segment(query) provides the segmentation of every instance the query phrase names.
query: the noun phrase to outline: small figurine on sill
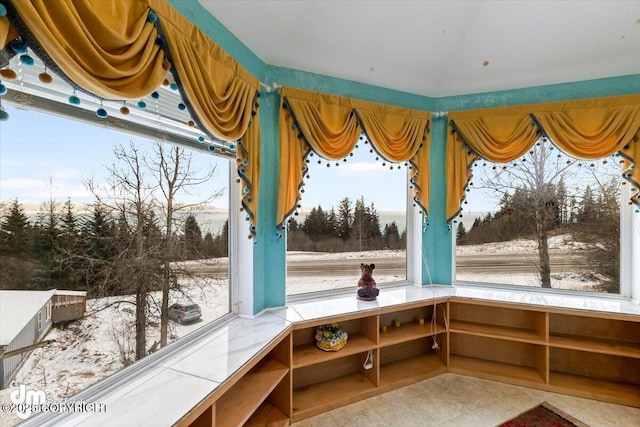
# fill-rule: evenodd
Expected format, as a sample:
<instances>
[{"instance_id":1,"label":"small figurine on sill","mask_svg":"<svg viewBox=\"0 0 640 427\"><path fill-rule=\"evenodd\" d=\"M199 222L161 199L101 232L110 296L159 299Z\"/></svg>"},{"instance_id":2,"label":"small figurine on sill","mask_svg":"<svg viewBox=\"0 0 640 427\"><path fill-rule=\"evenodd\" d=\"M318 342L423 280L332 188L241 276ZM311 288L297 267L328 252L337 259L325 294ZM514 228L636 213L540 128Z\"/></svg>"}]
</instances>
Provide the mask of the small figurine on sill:
<instances>
[{"instance_id":1,"label":"small figurine on sill","mask_svg":"<svg viewBox=\"0 0 640 427\"><path fill-rule=\"evenodd\" d=\"M358 282L357 298L363 300L367 301L371 301L375 300L379 294L379 289L377 289L375 281L372 276L372 272L375 267L375 264L367 264L361 263L360 270L361 268L361 277Z\"/></svg>"}]
</instances>

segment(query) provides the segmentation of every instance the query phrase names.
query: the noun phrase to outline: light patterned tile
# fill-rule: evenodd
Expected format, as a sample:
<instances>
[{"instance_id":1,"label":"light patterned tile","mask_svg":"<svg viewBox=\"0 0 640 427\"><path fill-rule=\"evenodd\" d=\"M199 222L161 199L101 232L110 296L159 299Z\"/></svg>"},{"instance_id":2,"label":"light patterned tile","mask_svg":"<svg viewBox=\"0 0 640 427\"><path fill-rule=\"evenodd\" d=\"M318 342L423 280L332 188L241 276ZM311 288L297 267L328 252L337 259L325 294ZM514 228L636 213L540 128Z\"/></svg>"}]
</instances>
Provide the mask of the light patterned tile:
<instances>
[{"instance_id":1,"label":"light patterned tile","mask_svg":"<svg viewBox=\"0 0 640 427\"><path fill-rule=\"evenodd\" d=\"M370 407L369 409L358 412L349 413L349 412L344 413L338 418L334 413L333 415L339 426L350 427L373 427L377 426L384 427L388 426L387 422L375 411Z\"/></svg>"},{"instance_id":2,"label":"light patterned tile","mask_svg":"<svg viewBox=\"0 0 640 427\"><path fill-rule=\"evenodd\" d=\"M463 415L452 419L444 423L438 425L438 427L492 427L497 425L501 422L506 420L499 419L493 414L487 414L487 415L474 411L474 412Z\"/></svg>"},{"instance_id":3,"label":"light patterned tile","mask_svg":"<svg viewBox=\"0 0 640 427\"><path fill-rule=\"evenodd\" d=\"M293 425L300 427L369 426L410 427L482 427L495 426L545 401L572 415L592 427L640 427L640 409L600 402L592 400L454 374L445 374L346 406Z\"/></svg>"},{"instance_id":4,"label":"light patterned tile","mask_svg":"<svg viewBox=\"0 0 640 427\"><path fill-rule=\"evenodd\" d=\"M308 418L298 422L292 424L292 426L299 427L341 427L341 426L330 413L325 413L314 417Z\"/></svg>"},{"instance_id":5,"label":"light patterned tile","mask_svg":"<svg viewBox=\"0 0 640 427\"><path fill-rule=\"evenodd\" d=\"M420 426L429 427L438 425L438 423L434 420L420 407L413 405L408 400L395 400L377 405L373 408L385 422L389 426Z\"/></svg>"},{"instance_id":6,"label":"light patterned tile","mask_svg":"<svg viewBox=\"0 0 640 427\"><path fill-rule=\"evenodd\" d=\"M494 426L514 417L523 412L537 405L539 402L533 401L527 396L521 393L515 394L503 397L465 415L476 416L478 420L482 420L485 426Z\"/></svg>"},{"instance_id":7,"label":"light patterned tile","mask_svg":"<svg viewBox=\"0 0 640 427\"><path fill-rule=\"evenodd\" d=\"M341 407L337 408L331 411L330 412L336 420L344 419L350 415L357 414L365 412L370 412L374 409L369 399L364 400L360 401Z\"/></svg>"},{"instance_id":8,"label":"light patterned tile","mask_svg":"<svg viewBox=\"0 0 640 427\"><path fill-rule=\"evenodd\" d=\"M506 396L515 394L519 392L518 388L504 384L469 377L461 376L457 380L446 385L441 393L452 396L456 400L465 404L470 410L484 406Z\"/></svg>"},{"instance_id":9,"label":"light patterned tile","mask_svg":"<svg viewBox=\"0 0 640 427\"><path fill-rule=\"evenodd\" d=\"M595 403L572 415L582 422L587 424L592 427L596 426L601 427L640 427L640 408L636 408L608 403L602 402L595 402Z\"/></svg>"},{"instance_id":10,"label":"light patterned tile","mask_svg":"<svg viewBox=\"0 0 640 427\"><path fill-rule=\"evenodd\" d=\"M571 415L583 410L594 404L597 401L573 396L550 392L540 390L528 389L525 388L522 393L534 399L545 401L563 411Z\"/></svg>"}]
</instances>

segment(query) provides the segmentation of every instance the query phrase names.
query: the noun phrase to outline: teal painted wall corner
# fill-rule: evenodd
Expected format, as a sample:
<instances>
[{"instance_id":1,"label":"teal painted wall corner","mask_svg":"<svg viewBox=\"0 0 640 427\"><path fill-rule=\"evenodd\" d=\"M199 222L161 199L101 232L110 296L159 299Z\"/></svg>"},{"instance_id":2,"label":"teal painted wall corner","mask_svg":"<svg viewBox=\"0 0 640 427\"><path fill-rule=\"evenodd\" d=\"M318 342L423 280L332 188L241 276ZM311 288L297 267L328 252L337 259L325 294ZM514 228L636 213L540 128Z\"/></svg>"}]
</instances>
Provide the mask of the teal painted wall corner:
<instances>
[{"instance_id":1,"label":"teal painted wall corner","mask_svg":"<svg viewBox=\"0 0 640 427\"><path fill-rule=\"evenodd\" d=\"M259 99L260 109L261 138L260 161L261 167L258 212L259 217L254 252L254 314L268 308L285 306L286 300L286 235L284 231L276 229L277 219L278 188L279 174L279 162L280 158L278 117L280 101L280 95L275 91L268 93L263 92Z\"/></svg>"},{"instance_id":2,"label":"teal painted wall corner","mask_svg":"<svg viewBox=\"0 0 640 427\"><path fill-rule=\"evenodd\" d=\"M447 126L448 120L446 116L432 117L431 136L430 170L431 184L430 188L428 225L423 232L422 247L422 285L437 284L452 284L452 255L453 245L452 236L453 230L449 232L446 220L446 178L445 174Z\"/></svg>"},{"instance_id":3,"label":"teal painted wall corner","mask_svg":"<svg viewBox=\"0 0 640 427\"><path fill-rule=\"evenodd\" d=\"M565 101L569 100L628 95L640 93L640 74L558 84L532 87L501 91L456 96L437 98L437 111L455 111L497 107L519 105Z\"/></svg>"},{"instance_id":4,"label":"teal painted wall corner","mask_svg":"<svg viewBox=\"0 0 640 427\"><path fill-rule=\"evenodd\" d=\"M306 90L330 94L379 103L425 111L433 111L436 105L436 100L432 98L361 83L292 69L274 66L267 66L267 81L276 83L280 85Z\"/></svg>"}]
</instances>

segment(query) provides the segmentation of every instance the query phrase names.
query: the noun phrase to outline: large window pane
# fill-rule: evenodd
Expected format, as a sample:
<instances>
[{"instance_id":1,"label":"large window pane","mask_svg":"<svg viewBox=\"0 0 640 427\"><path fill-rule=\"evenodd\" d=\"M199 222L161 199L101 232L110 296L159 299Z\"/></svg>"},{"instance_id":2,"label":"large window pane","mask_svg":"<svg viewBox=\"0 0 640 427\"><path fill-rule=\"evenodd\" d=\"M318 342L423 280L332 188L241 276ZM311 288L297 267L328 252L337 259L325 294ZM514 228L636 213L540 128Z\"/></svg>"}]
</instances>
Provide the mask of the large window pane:
<instances>
[{"instance_id":1,"label":"large window pane","mask_svg":"<svg viewBox=\"0 0 640 427\"><path fill-rule=\"evenodd\" d=\"M618 157L614 156L597 161L585 161L568 158L548 142L541 140L528 154L509 164L496 164L480 160L472 167L474 176L469 186L461 217L453 224L456 231L456 280L463 281L585 291L619 293L620 251L620 197L621 171Z\"/></svg>"},{"instance_id":2,"label":"large window pane","mask_svg":"<svg viewBox=\"0 0 640 427\"><path fill-rule=\"evenodd\" d=\"M313 154L308 157L309 172L303 188L301 208L292 217L287 234L287 291L289 295L337 289L353 288L355 292L360 274L360 263L375 264L373 276L378 285L406 280L406 189L408 165L402 164L391 164L378 157L369 144L360 142L348 158L338 161L327 161Z\"/></svg>"},{"instance_id":3,"label":"large window pane","mask_svg":"<svg viewBox=\"0 0 640 427\"><path fill-rule=\"evenodd\" d=\"M155 142L107 128L93 126L33 111L13 108L5 104L10 119L0 123L0 289L17 291L26 297L19 309L37 314L37 309L27 304L30 291L86 291L88 298L85 317L54 324L42 340L56 340L48 345L14 356L24 360L7 387L0 391L0 402L9 403L9 392L24 384L28 390L44 390L48 401L62 400L161 347L163 284L168 283L168 307L176 304L167 323L167 344L230 312L229 249L229 167L235 161L171 144ZM139 313L144 313L143 329L136 326ZM0 322L5 325L16 319L6 319L2 312ZM192 317L194 303L199 306L200 314ZM20 420L13 413L2 416L15 417L14 424ZM168 210L169 194L174 207Z\"/></svg>"}]
</instances>

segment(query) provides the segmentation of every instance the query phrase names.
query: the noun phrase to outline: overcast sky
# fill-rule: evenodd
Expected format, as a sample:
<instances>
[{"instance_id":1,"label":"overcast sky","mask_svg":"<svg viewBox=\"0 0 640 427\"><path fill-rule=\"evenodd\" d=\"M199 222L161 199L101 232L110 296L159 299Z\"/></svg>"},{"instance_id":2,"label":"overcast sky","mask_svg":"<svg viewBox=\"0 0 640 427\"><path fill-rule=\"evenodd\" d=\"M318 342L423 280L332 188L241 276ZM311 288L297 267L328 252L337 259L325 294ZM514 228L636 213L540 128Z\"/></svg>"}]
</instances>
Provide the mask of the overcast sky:
<instances>
[{"instance_id":1,"label":"overcast sky","mask_svg":"<svg viewBox=\"0 0 640 427\"><path fill-rule=\"evenodd\" d=\"M11 106L4 106L11 117L8 121L0 122L0 201L17 199L22 202L47 200L51 197L63 203L69 196L74 202L92 202L94 198L83 183L90 177L102 182L107 174L105 166L111 165L114 159L113 152L116 143L127 145L131 139L142 147L152 147L152 142L137 136L131 136L99 127L36 112L16 109ZM367 204L373 203L378 211L404 211L406 196L405 186L406 167L390 169L389 165L382 166L382 160L376 161L367 144L360 143L358 148L347 162L340 161L338 168L333 161L328 169L324 160L319 166L317 155L310 158L310 170L302 200L303 208L310 209L318 205L329 208L333 205L337 210L338 202L346 196L353 201L363 195ZM194 163L201 169L218 162L226 170L226 161L198 152L194 157ZM226 207L226 197L215 202L216 207ZM226 172L218 175L226 178Z\"/></svg>"},{"instance_id":2,"label":"overcast sky","mask_svg":"<svg viewBox=\"0 0 640 427\"><path fill-rule=\"evenodd\" d=\"M97 182L104 182L108 174L106 167L112 165L115 158L113 154L116 144L129 145L129 141L133 141L139 148L152 152L154 143L147 139L41 113L16 109L10 106L4 106L10 116L8 121L0 122L0 200L4 201L17 199L21 202L42 201L52 198L60 203L70 198L74 202L92 203L94 199L84 183L89 179L93 179ZM200 175L214 165L218 168L216 188L226 185L228 160L195 151L191 165L201 171ZM228 208L227 196L215 200L212 204L220 208ZM203 198L207 189L203 186L199 194L192 198ZM192 199L183 197L182 201L186 202Z\"/></svg>"}]
</instances>

